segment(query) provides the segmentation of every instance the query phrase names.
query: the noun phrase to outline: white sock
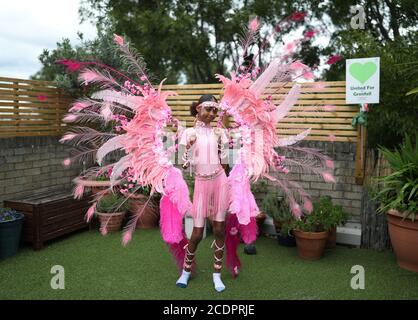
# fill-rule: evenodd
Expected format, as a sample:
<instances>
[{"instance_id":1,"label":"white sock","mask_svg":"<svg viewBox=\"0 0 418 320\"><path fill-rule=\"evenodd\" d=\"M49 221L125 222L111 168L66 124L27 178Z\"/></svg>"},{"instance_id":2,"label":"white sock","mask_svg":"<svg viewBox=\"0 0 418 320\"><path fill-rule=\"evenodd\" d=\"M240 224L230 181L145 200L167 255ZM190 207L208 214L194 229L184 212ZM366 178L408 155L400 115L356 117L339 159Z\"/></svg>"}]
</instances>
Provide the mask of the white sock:
<instances>
[{"instance_id":1,"label":"white sock","mask_svg":"<svg viewBox=\"0 0 418 320\"><path fill-rule=\"evenodd\" d=\"M178 280L177 279L176 285L182 288L186 288L188 284L188 282L191 272L188 272L183 269L182 274Z\"/></svg>"},{"instance_id":2,"label":"white sock","mask_svg":"<svg viewBox=\"0 0 418 320\"><path fill-rule=\"evenodd\" d=\"M219 273L213 273L213 280L215 288L215 289L217 292L221 292L225 290L225 286L222 281L221 278L221 274Z\"/></svg>"}]
</instances>

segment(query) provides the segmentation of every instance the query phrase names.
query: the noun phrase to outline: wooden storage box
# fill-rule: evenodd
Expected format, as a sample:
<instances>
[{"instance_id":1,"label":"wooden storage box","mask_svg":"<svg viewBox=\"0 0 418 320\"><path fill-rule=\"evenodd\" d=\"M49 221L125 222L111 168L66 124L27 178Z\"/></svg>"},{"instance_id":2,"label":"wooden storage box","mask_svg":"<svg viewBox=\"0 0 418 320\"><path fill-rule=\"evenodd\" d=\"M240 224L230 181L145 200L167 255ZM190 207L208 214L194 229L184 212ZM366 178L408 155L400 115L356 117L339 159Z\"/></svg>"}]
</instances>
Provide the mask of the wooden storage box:
<instances>
[{"instance_id":1,"label":"wooden storage box","mask_svg":"<svg viewBox=\"0 0 418 320\"><path fill-rule=\"evenodd\" d=\"M89 201L90 197L86 196L79 200L74 199L70 191L59 190L52 192L35 193L21 198L4 201L4 206L12 208L25 214L22 233L23 241L31 243L34 250L39 250L43 248L44 242L72 232L81 229L88 228L89 224L85 220L85 215L90 205Z\"/></svg>"}]
</instances>

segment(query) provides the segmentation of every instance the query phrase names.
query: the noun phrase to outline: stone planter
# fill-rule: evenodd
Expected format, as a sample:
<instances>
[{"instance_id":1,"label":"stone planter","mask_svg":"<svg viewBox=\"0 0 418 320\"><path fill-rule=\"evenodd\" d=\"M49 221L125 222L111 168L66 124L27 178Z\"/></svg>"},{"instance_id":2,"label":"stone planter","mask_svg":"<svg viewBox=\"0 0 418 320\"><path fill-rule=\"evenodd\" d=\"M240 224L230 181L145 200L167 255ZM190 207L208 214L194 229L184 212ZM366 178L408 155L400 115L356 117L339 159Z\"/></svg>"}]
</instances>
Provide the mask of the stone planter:
<instances>
[{"instance_id":1,"label":"stone planter","mask_svg":"<svg viewBox=\"0 0 418 320\"><path fill-rule=\"evenodd\" d=\"M85 188L90 188L92 192L93 196L94 195L100 192L109 188L111 184L109 179L105 181L89 180L77 178L73 180L75 184L81 185ZM115 184L116 185L119 181L116 181ZM108 192L104 193L107 194Z\"/></svg>"},{"instance_id":2,"label":"stone planter","mask_svg":"<svg viewBox=\"0 0 418 320\"><path fill-rule=\"evenodd\" d=\"M414 272L418 272L418 220L413 221L407 218L403 219L402 215L395 210L390 210L387 215L389 233L391 241L397 260L398 265L402 268Z\"/></svg>"}]
</instances>

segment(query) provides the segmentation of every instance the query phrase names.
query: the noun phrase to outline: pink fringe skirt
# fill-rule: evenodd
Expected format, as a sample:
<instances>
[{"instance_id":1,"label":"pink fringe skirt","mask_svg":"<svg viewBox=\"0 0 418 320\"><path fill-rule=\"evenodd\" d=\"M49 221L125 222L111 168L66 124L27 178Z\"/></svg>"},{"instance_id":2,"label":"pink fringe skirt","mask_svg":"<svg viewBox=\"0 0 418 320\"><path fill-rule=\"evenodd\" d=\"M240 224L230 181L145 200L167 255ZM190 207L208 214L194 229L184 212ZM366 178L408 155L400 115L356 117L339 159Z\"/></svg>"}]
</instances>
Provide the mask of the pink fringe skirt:
<instances>
[{"instance_id":1,"label":"pink fringe skirt","mask_svg":"<svg viewBox=\"0 0 418 320\"><path fill-rule=\"evenodd\" d=\"M195 181L192 210L191 208L191 214L193 218L195 227L204 227L206 218L210 218L214 221L225 221L225 217L229 206L229 191L228 180L224 170L220 170L220 172L211 178L204 178L197 176L195 177Z\"/></svg>"}]
</instances>

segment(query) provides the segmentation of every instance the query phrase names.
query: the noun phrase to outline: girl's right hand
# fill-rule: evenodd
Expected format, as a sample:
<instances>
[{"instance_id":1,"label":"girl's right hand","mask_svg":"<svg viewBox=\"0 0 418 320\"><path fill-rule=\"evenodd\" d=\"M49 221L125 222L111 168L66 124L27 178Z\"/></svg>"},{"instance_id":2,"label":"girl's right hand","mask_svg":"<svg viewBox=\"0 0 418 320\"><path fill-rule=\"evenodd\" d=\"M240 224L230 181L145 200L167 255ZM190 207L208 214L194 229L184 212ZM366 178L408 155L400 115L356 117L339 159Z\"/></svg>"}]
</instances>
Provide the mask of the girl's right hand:
<instances>
[{"instance_id":1,"label":"girl's right hand","mask_svg":"<svg viewBox=\"0 0 418 320\"><path fill-rule=\"evenodd\" d=\"M189 138L188 142L186 147L187 147L188 150L196 141L196 135L194 134L192 134Z\"/></svg>"}]
</instances>

